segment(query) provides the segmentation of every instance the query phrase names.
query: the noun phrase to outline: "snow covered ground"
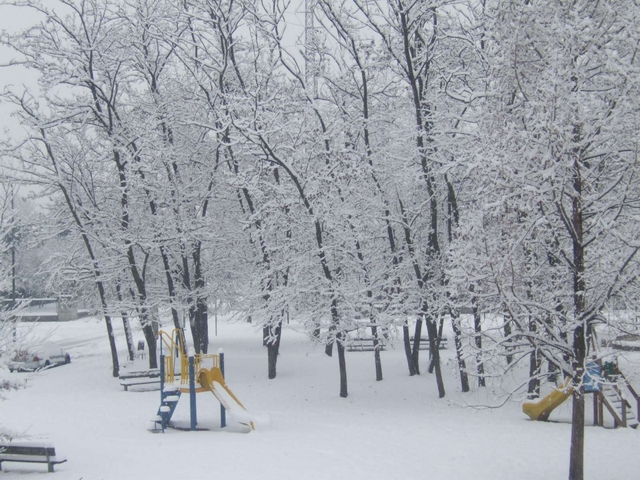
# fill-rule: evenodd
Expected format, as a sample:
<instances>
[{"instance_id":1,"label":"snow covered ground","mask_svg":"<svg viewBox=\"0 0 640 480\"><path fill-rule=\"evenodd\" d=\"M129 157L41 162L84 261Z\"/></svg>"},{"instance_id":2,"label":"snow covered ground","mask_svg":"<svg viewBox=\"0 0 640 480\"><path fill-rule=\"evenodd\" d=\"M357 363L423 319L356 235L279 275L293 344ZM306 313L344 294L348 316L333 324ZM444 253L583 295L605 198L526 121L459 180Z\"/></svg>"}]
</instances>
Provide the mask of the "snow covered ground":
<instances>
[{"instance_id":1,"label":"snow covered ground","mask_svg":"<svg viewBox=\"0 0 640 480\"><path fill-rule=\"evenodd\" d=\"M225 348L227 383L256 419L256 431L247 434L234 427L219 431L219 405L211 393L197 395L199 426L211 429L194 433L168 429L165 434L148 432L159 405L159 391L124 391L118 380L111 377L110 357L103 323L91 318L62 323L22 324L19 331L31 338L46 337L63 345L72 355L72 364L36 373L13 373L0 368L0 379L24 380L26 388L2 393L6 399L0 403L0 426L39 442L51 442L69 461L47 475L45 465L5 463L0 479L54 478L75 480L170 479L298 480L357 479L377 480L402 479L463 479L468 480L567 479L568 471L570 401L553 412L550 422L531 422L521 411L521 400L512 398L501 408L480 408L468 406L500 402L484 391L461 394L451 368L454 351L445 350L447 397L438 400L434 378L428 374L409 378L401 348L387 349L382 355L385 380L376 383L372 352L348 352L349 398L338 398L338 359L326 357L323 350L290 326L284 330L277 380L267 380L266 353L261 344L261 332L248 323L219 322L217 337L211 327L211 351ZM637 479L640 475L640 431L586 427L585 478L604 480ZM188 422L188 399L182 398L173 419ZM122 332L118 329L120 347L124 347ZM423 365L428 353L422 352Z\"/></svg>"}]
</instances>

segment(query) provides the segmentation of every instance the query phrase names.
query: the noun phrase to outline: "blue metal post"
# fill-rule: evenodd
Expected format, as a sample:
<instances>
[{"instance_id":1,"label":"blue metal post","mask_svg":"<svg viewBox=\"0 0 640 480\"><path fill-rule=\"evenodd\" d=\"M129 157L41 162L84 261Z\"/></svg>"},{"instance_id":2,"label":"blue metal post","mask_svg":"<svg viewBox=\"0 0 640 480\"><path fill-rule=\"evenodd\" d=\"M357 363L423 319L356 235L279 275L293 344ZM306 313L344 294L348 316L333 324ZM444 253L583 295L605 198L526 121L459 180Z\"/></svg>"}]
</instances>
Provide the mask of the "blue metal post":
<instances>
[{"instance_id":1,"label":"blue metal post","mask_svg":"<svg viewBox=\"0 0 640 480\"><path fill-rule=\"evenodd\" d=\"M161 400L160 404L161 408L164 402L164 397L165 367L165 363L164 358L165 358L163 350L163 343L161 337L161 333L159 333L160 337L160 380L160 390ZM163 433L165 429L165 422L161 412L160 411L161 421L161 425Z\"/></svg>"},{"instance_id":2,"label":"blue metal post","mask_svg":"<svg viewBox=\"0 0 640 480\"><path fill-rule=\"evenodd\" d=\"M160 376L161 388L160 390L161 394L161 398L163 398L162 395L164 391L165 375L165 358L164 354L160 354Z\"/></svg>"},{"instance_id":3,"label":"blue metal post","mask_svg":"<svg viewBox=\"0 0 640 480\"><path fill-rule=\"evenodd\" d=\"M161 399L160 403L161 409L164 402L164 396L165 374L164 376L165 370L165 363L164 361L165 357L162 351L162 347L161 345L160 364L160 391ZM165 422L164 417L160 409L159 411L160 413L162 431L164 434L165 426Z\"/></svg>"},{"instance_id":4,"label":"blue metal post","mask_svg":"<svg viewBox=\"0 0 640 480\"><path fill-rule=\"evenodd\" d=\"M225 371L224 364L224 353L223 348L219 349L219 364L223 379L224 380ZM222 428L226 427L227 423L226 422L226 411L223 405L221 403L220 407L220 411L221 427Z\"/></svg>"},{"instance_id":5,"label":"blue metal post","mask_svg":"<svg viewBox=\"0 0 640 480\"><path fill-rule=\"evenodd\" d=\"M196 397L195 384L195 373L194 358L193 354L189 354L189 379L190 401L191 425L191 430L195 430L197 423Z\"/></svg>"}]
</instances>

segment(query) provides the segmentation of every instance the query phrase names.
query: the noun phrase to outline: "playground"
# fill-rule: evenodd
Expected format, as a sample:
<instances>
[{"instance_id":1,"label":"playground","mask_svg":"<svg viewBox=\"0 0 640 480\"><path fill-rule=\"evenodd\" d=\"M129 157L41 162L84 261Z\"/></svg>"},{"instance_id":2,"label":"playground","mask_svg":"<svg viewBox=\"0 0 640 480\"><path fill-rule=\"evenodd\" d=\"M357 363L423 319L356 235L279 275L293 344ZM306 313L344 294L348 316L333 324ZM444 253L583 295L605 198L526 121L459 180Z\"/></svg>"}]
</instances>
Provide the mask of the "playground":
<instances>
[{"instance_id":1,"label":"playground","mask_svg":"<svg viewBox=\"0 0 640 480\"><path fill-rule=\"evenodd\" d=\"M218 354L196 354L188 349L183 333L178 329L174 329L170 334L165 331L159 332L161 350L160 355L159 383L160 389L160 404L154 423L154 433L159 429L164 433L169 426L178 427L170 423L183 393L187 393L189 397L189 431L197 431L197 393L211 392L220 404L220 429L227 427L226 417L229 413L237 423L246 427L250 431L255 429L254 422L244 406L228 386L224 378L224 354L221 348ZM210 361L209 369L204 365Z\"/></svg>"},{"instance_id":2,"label":"playground","mask_svg":"<svg viewBox=\"0 0 640 480\"><path fill-rule=\"evenodd\" d=\"M3 392L4 400L0 403L2 427L31 441L50 443L69 460L48 474L46 465L12 463L4 465L0 479L93 479L114 480L139 478L161 480L177 478L202 479L320 480L330 479L462 479L466 480L563 479L567 477L570 433L571 401L561 402L549 412L548 422L532 421L522 411L524 396L501 397L496 390L474 388L471 393L462 394L454 374L454 350L442 350L447 396L439 400L433 376L408 377L402 349L389 345L382 354L384 381L375 382L372 352L348 352L349 398L338 397L337 358L327 358L322 347L313 343L292 324L284 329L277 379L268 381L260 328L250 324L220 319L217 336L211 335L210 353L224 352L224 378L219 378L213 358L200 368L210 372L197 380L197 430L191 431L190 393L182 393L169 422L177 428L157 426L162 391L155 385L141 385L124 390L118 379L111 377L110 358L102 321L86 318L70 322L31 325L27 335L50 338L66 347L74 358L72 364L42 372L13 374L0 369L0 378L23 381L24 388ZM601 480L637 479L639 431L631 428L605 428L593 426L588 409L585 437L585 477ZM628 377L637 371L637 352L627 352L618 360ZM230 403L225 428L221 427L221 399ZM145 358L123 366L132 371L149 367ZM552 393L551 386L546 386L539 400ZM123 346L122 331L118 330L118 344ZM504 378L505 387L516 379Z\"/></svg>"}]
</instances>

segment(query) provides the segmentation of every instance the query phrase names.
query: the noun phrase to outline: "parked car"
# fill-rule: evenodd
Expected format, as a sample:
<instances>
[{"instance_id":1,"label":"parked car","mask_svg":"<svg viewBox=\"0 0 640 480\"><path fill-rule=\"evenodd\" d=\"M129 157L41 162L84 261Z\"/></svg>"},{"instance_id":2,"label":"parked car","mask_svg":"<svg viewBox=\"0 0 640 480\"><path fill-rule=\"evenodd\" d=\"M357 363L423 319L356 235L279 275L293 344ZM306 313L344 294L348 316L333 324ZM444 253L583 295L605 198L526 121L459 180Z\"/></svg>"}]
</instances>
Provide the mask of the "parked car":
<instances>
[{"instance_id":1,"label":"parked car","mask_svg":"<svg viewBox=\"0 0 640 480\"><path fill-rule=\"evenodd\" d=\"M16 351L12 359L8 365L10 372L17 371L35 371L41 369L70 363L71 359L70 355L55 343L49 342L28 347L23 347Z\"/></svg>"}]
</instances>

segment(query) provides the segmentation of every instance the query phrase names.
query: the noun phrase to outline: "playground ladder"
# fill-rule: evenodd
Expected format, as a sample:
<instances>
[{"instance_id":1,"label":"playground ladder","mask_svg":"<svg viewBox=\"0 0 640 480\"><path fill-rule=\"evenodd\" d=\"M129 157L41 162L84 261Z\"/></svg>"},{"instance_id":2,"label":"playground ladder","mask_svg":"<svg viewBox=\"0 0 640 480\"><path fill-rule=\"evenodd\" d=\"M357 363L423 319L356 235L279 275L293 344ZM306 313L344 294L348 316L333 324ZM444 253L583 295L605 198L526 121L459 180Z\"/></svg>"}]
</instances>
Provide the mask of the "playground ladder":
<instances>
[{"instance_id":1,"label":"playground ladder","mask_svg":"<svg viewBox=\"0 0 640 480\"><path fill-rule=\"evenodd\" d=\"M595 412L595 416L596 424L603 426L603 411L605 406L614 419L614 426L629 427L634 428L638 427L639 423L637 416L640 410L640 399L634 389L623 375L618 375L618 382L603 382L601 392L596 395ZM627 398L626 392L631 394L634 398L636 405L632 405Z\"/></svg>"},{"instance_id":2,"label":"playground ladder","mask_svg":"<svg viewBox=\"0 0 640 480\"><path fill-rule=\"evenodd\" d=\"M161 393L162 399L161 404L158 410L155 422L156 428L159 423L163 432L167 426L177 406L181 393L179 388L171 385L166 385Z\"/></svg>"}]
</instances>

